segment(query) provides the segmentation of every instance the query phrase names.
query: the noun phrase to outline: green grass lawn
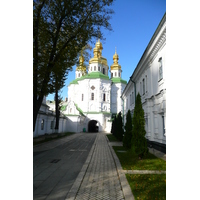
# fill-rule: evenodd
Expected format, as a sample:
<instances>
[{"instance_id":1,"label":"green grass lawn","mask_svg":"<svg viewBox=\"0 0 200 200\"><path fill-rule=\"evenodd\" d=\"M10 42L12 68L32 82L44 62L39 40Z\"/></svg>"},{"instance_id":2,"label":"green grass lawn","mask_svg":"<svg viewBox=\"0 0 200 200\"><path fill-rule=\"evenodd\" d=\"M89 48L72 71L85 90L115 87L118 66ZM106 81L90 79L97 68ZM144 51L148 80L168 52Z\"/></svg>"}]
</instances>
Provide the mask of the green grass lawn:
<instances>
[{"instance_id":1,"label":"green grass lawn","mask_svg":"<svg viewBox=\"0 0 200 200\"><path fill-rule=\"evenodd\" d=\"M40 141L36 141L35 142L33 138L33 145L35 145L43 143L54 140L64 137L74 134L74 132L65 132L67 133L57 134L46 135L45 137L45 135L38 137L39 138L43 138L45 139ZM38 139L36 137L36 140Z\"/></svg>"},{"instance_id":2,"label":"green grass lawn","mask_svg":"<svg viewBox=\"0 0 200 200\"><path fill-rule=\"evenodd\" d=\"M126 170L166 170L166 161L163 160L157 157L150 153L149 153L144 157L141 159L139 159L137 155L133 155L131 151L129 151L125 148L121 146L113 146L113 148L119 159L123 169ZM119 151L127 151L125 152L117 152Z\"/></svg>"},{"instance_id":3,"label":"green grass lawn","mask_svg":"<svg viewBox=\"0 0 200 200\"><path fill-rule=\"evenodd\" d=\"M111 134L107 134L106 136L107 136L110 142L117 142L118 141L116 137Z\"/></svg>"},{"instance_id":4,"label":"green grass lawn","mask_svg":"<svg viewBox=\"0 0 200 200\"><path fill-rule=\"evenodd\" d=\"M128 181L132 191L136 200L140 199L141 200L159 200L166 199L166 174L126 174L126 177Z\"/></svg>"}]
</instances>

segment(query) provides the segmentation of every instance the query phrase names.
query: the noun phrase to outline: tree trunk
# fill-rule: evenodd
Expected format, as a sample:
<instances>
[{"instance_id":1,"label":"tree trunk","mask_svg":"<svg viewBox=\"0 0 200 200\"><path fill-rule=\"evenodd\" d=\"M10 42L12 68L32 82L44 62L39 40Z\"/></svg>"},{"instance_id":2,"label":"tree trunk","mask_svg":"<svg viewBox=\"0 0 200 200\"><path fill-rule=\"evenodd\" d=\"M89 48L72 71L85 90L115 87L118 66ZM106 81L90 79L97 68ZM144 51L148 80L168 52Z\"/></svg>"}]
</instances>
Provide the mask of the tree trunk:
<instances>
[{"instance_id":1,"label":"tree trunk","mask_svg":"<svg viewBox=\"0 0 200 200\"><path fill-rule=\"evenodd\" d=\"M58 132L59 126L59 105L58 94L58 90L56 90L55 95L55 103L56 117L56 121L55 128L56 132Z\"/></svg>"},{"instance_id":2,"label":"tree trunk","mask_svg":"<svg viewBox=\"0 0 200 200\"><path fill-rule=\"evenodd\" d=\"M35 127L38 113L42 103L43 97L39 97L37 100L37 95L33 95L33 133L35 131Z\"/></svg>"}]
</instances>

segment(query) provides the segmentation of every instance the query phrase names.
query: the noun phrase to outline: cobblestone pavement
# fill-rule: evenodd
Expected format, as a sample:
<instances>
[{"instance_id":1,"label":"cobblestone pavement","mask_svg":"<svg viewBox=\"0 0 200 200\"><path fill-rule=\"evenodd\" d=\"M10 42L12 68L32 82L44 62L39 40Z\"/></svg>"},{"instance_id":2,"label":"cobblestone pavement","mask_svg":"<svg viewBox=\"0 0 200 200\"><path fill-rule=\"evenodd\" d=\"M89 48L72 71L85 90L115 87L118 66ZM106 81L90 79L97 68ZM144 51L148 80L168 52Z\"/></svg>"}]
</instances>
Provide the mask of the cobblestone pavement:
<instances>
[{"instance_id":1,"label":"cobblestone pavement","mask_svg":"<svg viewBox=\"0 0 200 200\"><path fill-rule=\"evenodd\" d=\"M125 199L123 193L119 177L113 157L107 142L106 135L103 133L98 133L92 157L81 185L79 189L75 199L78 200L87 200L91 199L92 200L97 199L101 200L105 199L114 200L120 200Z\"/></svg>"}]
</instances>

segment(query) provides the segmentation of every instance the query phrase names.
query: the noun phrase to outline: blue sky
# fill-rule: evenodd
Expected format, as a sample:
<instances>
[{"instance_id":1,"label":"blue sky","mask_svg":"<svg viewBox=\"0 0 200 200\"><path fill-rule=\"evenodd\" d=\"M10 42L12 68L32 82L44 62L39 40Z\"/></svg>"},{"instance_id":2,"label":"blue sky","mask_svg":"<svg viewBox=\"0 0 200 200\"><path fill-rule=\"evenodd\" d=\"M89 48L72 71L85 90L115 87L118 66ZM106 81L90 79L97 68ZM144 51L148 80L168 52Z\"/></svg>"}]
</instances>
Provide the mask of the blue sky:
<instances>
[{"instance_id":1,"label":"blue sky","mask_svg":"<svg viewBox=\"0 0 200 200\"><path fill-rule=\"evenodd\" d=\"M150 40L154 33L158 25L166 11L166 0L115 0L112 6L114 13L110 21L113 31L102 30L106 39L105 41L101 41L103 46L102 56L106 58L108 62L109 69L113 62L113 56L115 52L115 46L117 49L117 53L119 56L119 63L122 68L122 78L128 82L129 78L132 74L138 63ZM68 97L68 89L67 87L71 81L75 79L75 72L76 66L74 66L73 71L69 72L69 74L64 86L61 90L61 95L63 98ZM54 100L54 94L49 94L46 99L49 100ZM91 52L93 58L93 49ZM91 47L94 48L94 46Z\"/></svg>"}]
</instances>

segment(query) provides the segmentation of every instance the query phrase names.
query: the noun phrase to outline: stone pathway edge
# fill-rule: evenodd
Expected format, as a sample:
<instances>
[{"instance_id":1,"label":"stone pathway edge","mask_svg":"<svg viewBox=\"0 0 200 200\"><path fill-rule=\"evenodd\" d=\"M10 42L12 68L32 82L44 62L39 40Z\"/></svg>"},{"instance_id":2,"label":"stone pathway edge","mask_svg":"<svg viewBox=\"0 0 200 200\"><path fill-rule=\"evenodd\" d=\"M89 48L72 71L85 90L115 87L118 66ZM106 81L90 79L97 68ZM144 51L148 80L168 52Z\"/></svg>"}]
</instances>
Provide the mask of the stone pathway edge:
<instances>
[{"instance_id":1,"label":"stone pathway edge","mask_svg":"<svg viewBox=\"0 0 200 200\"><path fill-rule=\"evenodd\" d=\"M122 188L123 193L126 200L135 200L135 199L132 192L129 184L127 180L124 172L126 170L123 170L119 160L112 147L109 143L109 141L106 135L105 136L107 140L108 144L109 147L115 162L118 173L120 180Z\"/></svg>"}]
</instances>

